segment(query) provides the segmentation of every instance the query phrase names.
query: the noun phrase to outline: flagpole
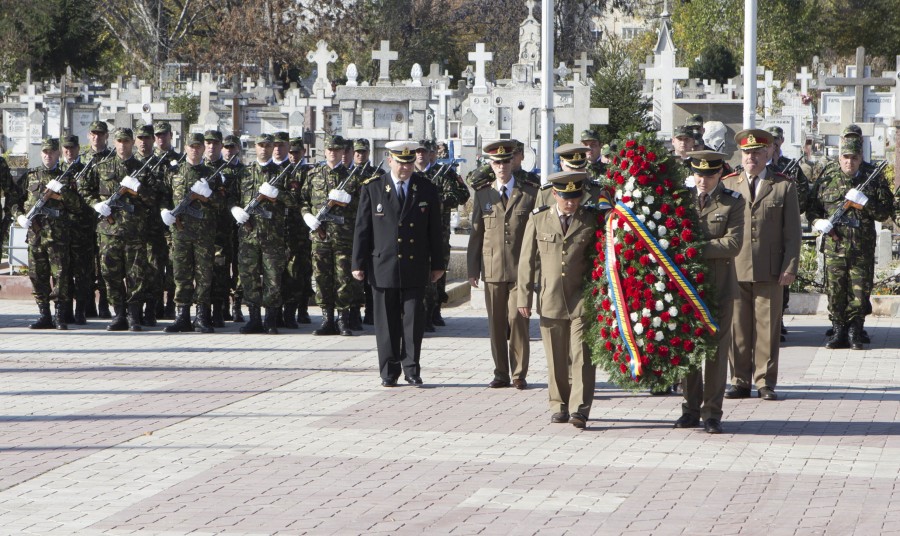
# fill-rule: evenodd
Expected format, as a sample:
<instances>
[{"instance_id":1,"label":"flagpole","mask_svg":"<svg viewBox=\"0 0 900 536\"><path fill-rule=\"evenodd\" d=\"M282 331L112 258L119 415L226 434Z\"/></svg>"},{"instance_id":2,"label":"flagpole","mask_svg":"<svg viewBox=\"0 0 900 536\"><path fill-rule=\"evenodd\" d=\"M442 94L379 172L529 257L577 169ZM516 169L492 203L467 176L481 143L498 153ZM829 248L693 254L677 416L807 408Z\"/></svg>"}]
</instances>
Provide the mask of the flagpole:
<instances>
[{"instance_id":1,"label":"flagpole","mask_svg":"<svg viewBox=\"0 0 900 536\"><path fill-rule=\"evenodd\" d=\"M555 127L553 104L554 76L553 70L554 44L554 27L553 0L542 0L542 36L541 59L542 79L541 84L541 96L542 100L541 113L540 163L542 184L548 182L548 177L552 169L553 145L553 138Z\"/></svg>"},{"instance_id":2,"label":"flagpole","mask_svg":"<svg viewBox=\"0 0 900 536\"><path fill-rule=\"evenodd\" d=\"M743 128L755 128L757 98L757 77L756 73L757 59L756 47L757 39L757 0L745 0L744 13L745 17L744 38L744 75Z\"/></svg>"}]
</instances>

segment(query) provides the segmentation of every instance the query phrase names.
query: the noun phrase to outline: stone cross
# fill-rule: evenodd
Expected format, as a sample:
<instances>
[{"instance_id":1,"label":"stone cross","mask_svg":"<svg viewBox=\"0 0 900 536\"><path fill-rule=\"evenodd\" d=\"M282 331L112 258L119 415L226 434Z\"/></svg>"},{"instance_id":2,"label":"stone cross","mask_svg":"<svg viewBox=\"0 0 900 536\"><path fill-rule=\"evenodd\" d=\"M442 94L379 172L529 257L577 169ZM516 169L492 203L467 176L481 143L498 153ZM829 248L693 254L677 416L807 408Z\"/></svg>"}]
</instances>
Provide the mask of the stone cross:
<instances>
[{"instance_id":1,"label":"stone cross","mask_svg":"<svg viewBox=\"0 0 900 536\"><path fill-rule=\"evenodd\" d=\"M864 108L865 100L864 89L868 86L894 86L897 80L890 78L865 77L865 47L858 47L856 51L856 70L855 77L840 77L826 78L825 83L830 85L852 87L855 95L854 104L854 119L857 123L861 123L864 119Z\"/></svg>"},{"instance_id":2,"label":"stone cross","mask_svg":"<svg viewBox=\"0 0 900 536\"><path fill-rule=\"evenodd\" d=\"M667 136L672 134L673 128L674 85L676 80L687 80L689 76L689 68L676 67L674 51L666 51L662 54L654 55L654 66L646 69L645 74L647 79L659 82L660 90L659 108L661 112L660 132Z\"/></svg>"},{"instance_id":3,"label":"stone cross","mask_svg":"<svg viewBox=\"0 0 900 536\"><path fill-rule=\"evenodd\" d=\"M36 105L37 103L43 104L43 95L36 94L36 85L29 83L27 86L27 94L19 96L19 103L27 103L28 107L28 115L35 111Z\"/></svg>"},{"instance_id":4,"label":"stone cross","mask_svg":"<svg viewBox=\"0 0 900 536\"><path fill-rule=\"evenodd\" d=\"M218 87L215 81L213 81L211 73L201 73L201 80L199 85L200 99L200 117L204 117L211 110L211 95L218 92Z\"/></svg>"},{"instance_id":5,"label":"stone cross","mask_svg":"<svg viewBox=\"0 0 900 536\"><path fill-rule=\"evenodd\" d=\"M468 52L468 60L475 62L475 79L473 89L478 90L486 90L487 86L485 72L485 64L493 60L493 53L485 51L485 44L481 42L477 43L475 52Z\"/></svg>"},{"instance_id":6,"label":"stone cross","mask_svg":"<svg viewBox=\"0 0 900 536\"><path fill-rule=\"evenodd\" d=\"M764 91L764 115L768 117L768 116L772 115L774 102L774 90L781 87L781 81L777 80L774 80L774 73L770 70L766 70L764 73L763 85Z\"/></svg>"},{"instance_id":7,"label":"stone cross","mask_svg":"<svg viewBox=\"0 0 900 536\"><path fill-rule=\"evenodd\" d=\"M586 81L588 77L588 68L594 66L594 61L589 59L586 52L582 52L580 58L575 60L574 63L576 68L576 72L580 73L581 79Z\"/></svg>"},{"instance_id":8,"label":"stone cross","mask_svg":"<svg viewBox=\"0 0 900 536\"><path fill-rule=\"evenodd\" d=\"M809 81L813 79L813 75L806 66L802 66L800 73L795 74L795 78L800 81L801 87L800 92L804 95L808 95L808 91Z\"/></svg>"},{"instance_id":9,"label":"stone cross","mask_svg":"<svg viewBox=\"0 0 900 536\"><path fill-rule=\"evenodd\" d=\"M590 129L591 125L596 124L603 125L609 123L609 110L605 108L590 108L591 85L573 81L567 84L573 88L573 105L569 108L555 108L554 114L556 124L573 124L573 136L578 136L582 131Z\"/></svg>"},{"instance_id":10,"label":"stone cross","mask_svg":"<svg viewBox=\"0 0 900 536\"><path fill-rule=\"evenodd\" d=\"M738 87L735 83L733 78L729 78L727 83L722 86L724 90L725 90L727 94L729 99L733 98L734 94L734 90Z\"/></svg>"},{"instance_id":11,"label":"stone cross","mask_svg":"<svg viewBox=\"0 0 900 536\"><path fill-rule=\"evenodd\" d=\"M654 66L654 55L647 55L645 62L638 65L638 68L643 71L646 71ZM643 86L642 90L645 94L652 95L653 91L653 81L645 78L643 82Z\"/></svg>"},{"instance_id":12,"label":"stone cross","mask_svg":"<svg viewBox=\"0 0 900 536\"><path fill-rule=\"evenodd\" d=\"M323 40L318 40L315 51L309 51L306 57L308 62L316 64L317 77L313 87L314 92L320 90L329 98L332 94L331 84L328 77L328 64L334 62L338 59L338 55L334 50L330 50L327 43Z\"/></svg>"},{"instance_id":13,"label":"stone cross","mask_svg":"<svg viewBox=\"0 0 900 536\"><path fill-rule=\"evenodd\" d=\"M105 107L109 108L111 113L115 114L121 109L125 109L128 103L124 100L119 98L119 90L116 88L112 88L110 91L110 95L109 99L104 99L101 104Z\"/></svg>"},{"instance_id":14,"label":"stone cross","mask_svg":"<svg viewBox=\"0 0 900 536\"><path fill-rule=\"evenodd\" d=\"M448 88L446 82L442 80L439 84L437 88L432 87L432 98L437 98L439 102L438 106L437 123L437 135L438 139L445 139L447 136L447 98L453 95L454 91Z\"/></svg>"},{"instance_id":15,"label":"stone cross","mask_svg":"<svg viewBox=\"0 0 900 536\"><path fill-rule=\"evenodd\" d=\"M820 135L841 135L844 127L854 123L861 128L863 137L870 137L874 135L874 124L870 123L854 122L854 103L849 100L842 100L841 104L840 119L838 123L823 122L818 125Z\"/></svg>"},{"instance_id":16,"label":"stone cross","mask_svg":"<svg viewBox=\"0 0 900 536\"><path fill-rule=\"evenodd\" d=\"M326 97L323 90L319 89L316 93L315 98L308 99L309 105L315 107L316 111L316 132L323 132L324 130L325 118L324 109L332 104L331 98Z\"/></svg>"},{"instance_id":17,"label":"stone cross","mask_svg":"<svg viewBox=\"0 0 900 536\"><path fill-rule=\"evenodd\" d=\"M559 77L559 82L564 83L567 77L571 71L566 66L565 62L560 62L556 70L552 71Z\"/></svg>"},{"instance_id":18,"label":"stone cross","mask_svg":"<svg viewBox=\"0 0 900 536\"><path fill-rule=\"evenodd\" d=\"M255 86L254 82L251 77L247 77L242 86L244 94L245 93L251 93Z\"/></svg>"},{"instance_id":19,"label":"stone cross","mask_svg":"<svg viewBox=\"0 0 900 536\"><path fill-rule=\"evenodd\" d=\"M391 85L390 78L390 62L397 60L399 56L398 52L390 50L390 40L381 40L380 50L372 51L372 59L380 63L379 77L376 85L381 86L387 86Z\"/></svg>"},{"instance_id":20,"label":"stone cross","mask_svg":"<svg viewBox=\"0 0 900 536\"><path fill-rule=\"evenodd\" d=\"M292 88L287 91L284 99L279 109L280 112L285 113L289 115L296 111L303 113L305 113L306 107L309 106L309 99L303 98L300 97L300 88Z\"/></svg>"}]
</instances>

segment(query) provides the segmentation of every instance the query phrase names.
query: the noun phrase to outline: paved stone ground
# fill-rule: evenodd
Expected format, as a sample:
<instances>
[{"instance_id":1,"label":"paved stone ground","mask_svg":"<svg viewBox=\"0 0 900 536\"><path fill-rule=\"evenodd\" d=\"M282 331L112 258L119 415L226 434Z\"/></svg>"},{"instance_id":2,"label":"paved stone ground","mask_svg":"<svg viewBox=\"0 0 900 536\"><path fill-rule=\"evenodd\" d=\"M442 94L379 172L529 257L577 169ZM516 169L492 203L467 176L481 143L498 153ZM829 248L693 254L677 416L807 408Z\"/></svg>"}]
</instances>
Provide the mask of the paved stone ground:
<instances>
[{"instance_id":1,"label":"paved stone ground","mask_svg":"<svg viewBox=\"0 0 900 536\"><path fill-rule=\"evenodd\" d=\"M351 338L310 336L311 326L279 336L240 336L235 325L218 334L105 333L102 321L68 332L32 332L24 327L35 311L31 302L0 302L0 534L476 534L855 534L866 535L900 533L900 425L898 421L900 332L894 319L876 318L869 323L873 349L863 352L820 350L824 317L788 317L792 331L781 358L780 402L726 401L723 436L670 428L680 413L680 398L627 393L601 382L588 430L549 424L544 353L533 321L531 388L525 391L486 389L492 370L484 317L464 305L447 310L448 326L426 338L423 351L424 388L380 388L372 330Z\"/></svg>"}]
</instances>

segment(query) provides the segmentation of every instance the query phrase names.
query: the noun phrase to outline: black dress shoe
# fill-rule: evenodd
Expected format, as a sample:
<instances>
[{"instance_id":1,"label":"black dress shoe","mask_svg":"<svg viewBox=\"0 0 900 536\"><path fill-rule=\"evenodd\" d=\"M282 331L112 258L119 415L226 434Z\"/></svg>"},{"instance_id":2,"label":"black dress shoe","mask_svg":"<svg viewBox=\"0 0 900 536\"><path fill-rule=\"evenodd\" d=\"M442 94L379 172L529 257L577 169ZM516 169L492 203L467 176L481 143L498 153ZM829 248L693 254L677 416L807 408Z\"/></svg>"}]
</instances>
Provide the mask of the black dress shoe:
<instances>
[{"instance_id":1,"label":"black dress shoe","mask_svg":"<svg viewBox=\"0 0 900 536\"><path fill-rule=\"evenodd\" d=\"M774 390L768 387L763 387L758 389L758 394L757 392L758 398L769 401L773 401L778 399L778 395L774 391Z\"/></svg>"},{"instance_id":2,"label":"black dress shoe","mask_svg":"<svg viewBox=\"0 0 900 536\"><path fill-rule=\"evenodd\" d=\"M551 416L551 423L569 423L569 414L563 411L555 413Z\"/></svg>"},{"instance_id":3,"label":"black dress shoe","mask_svg":"<svg viewBox=\"0 0 900 536\"><path fill-rule=\"evenodd\" d=\"M382 380L381 385L384 387L397 387L397 382L396 378L391 380Z\"/></svg>"},{"instance_id":4,"label":"black dress shoe","mask_svg":"<svg viewBox=\"0 0 900 536\"><path fill-rule=\"evenodd\" d=\"M523 390L527 388L527 384L526 380L522 379L516 379L512 381L512 386L519 390Z\"/></svg>"},{"instance_id":5,"label":"black dress shoe","mask_svg":"<svg viewBox=\"0 0 900 536\"><path fill-rule=\"evenodd\" d=\"M698 426L700 422L699 418L693 415L687 414L683 414L674 424L674 428L692 428Z\"/></svg>"},{"instance_id":6,"label":"black dress shoe","mask_svg":"<svg viewBox=\"0 0 900 536\"><path fill-rule=\"evenodd\" d=\"M751 395L751 389L747 387L742 387L732 386L725 392L724 397L730 399L734 399L749 398Z\"/></svg>"},{"instance_id":7,"label":"black dress shoe","mask_svg":"<svg viewBox=\"0 0 900 536\"><path fill-rule=\"evenodd\" d=\"M573 426L580 429L585 429L588 418L584 415L580 413L576 412L571 414L569 421Z\"/></svg>"},{"instance_id":8,"label":"black dress shoe","mask_svg":"<svg viewBox=\"0 0 900 536\"><path fill-rule=\"evenodd\" d=\"M489 387L492 388L506 388L511 386L511 383L508 381L504 381L495 379L489 383Z\"/></svg>"},{"instance_id":9,"label":"black dress shoe","mask_svg":"<svg viewBox=\"0 0 900 536\"><path fill-rule=\"evenodd\" d=\"M407 383L414 385L423 385L423 381L421 377L417 375L413 375L411 376L405 376L404 378Z\"/></svg>"},{"instance_id":10,"label":"black dress shoe","mask_svg":"<svg viewBox=\"0 0 900 536\"><path fill-rule=\"evenodd\" d=\"M704 429L707 433L714 434L718 434L722 433L722 429L721 422L717 419L707 419L704 424Z\"/></svg>"}]
</instances>

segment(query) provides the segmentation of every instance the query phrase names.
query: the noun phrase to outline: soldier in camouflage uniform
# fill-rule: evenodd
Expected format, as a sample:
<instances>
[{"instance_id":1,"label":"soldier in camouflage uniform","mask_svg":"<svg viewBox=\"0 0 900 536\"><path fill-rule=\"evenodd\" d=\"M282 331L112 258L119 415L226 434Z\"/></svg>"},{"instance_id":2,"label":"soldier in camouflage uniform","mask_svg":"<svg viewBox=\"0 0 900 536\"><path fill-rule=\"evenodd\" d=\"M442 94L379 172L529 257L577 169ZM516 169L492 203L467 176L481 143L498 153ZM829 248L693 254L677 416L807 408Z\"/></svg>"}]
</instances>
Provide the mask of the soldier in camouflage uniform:
<instances>
[{"instance_id":1,"label":"soldier in camouflage uniform","mask_svg":"<svg viewBox=\"0 0 900 536\"><path fill-rule=\"evenodd\" d=\"M166 319L174 319L175 315L173 264L170 255L172 247L172 236L170 230L164 225L156 223L157 218L154 217L154 225L160 225L164 233L160 236L157 232L151 235L154 242L153 248L160 260L159 268L162 272L162 289L155 298L157 305L157 316ZM182 154L175 150L172 144L173 136L172 128L169 122L162 121L154 124L154 133L156 148L156 155L165 161L161 164L166 183L170 185L172 177L183 158ZM163 291L166 295L163 301Z\"/></svg>"},{"instance_id":2,"label":"soldier in camouflage uniform","mask_svg":"<svg viewBox=\"0 0 900 536\"><path fill-rule=\"evenodd\" d=\"M210 306L215 248L216 229L218 214L229 202L223 196L218 195L221 179L218 174L213 177L214 169L203 162L204 134L194 133L188 136L185 151L186 157L172 178L172 206L177 207L187 203L186 209L178 215L168 208L161 211L161 219L172 231L173 248L171 254L174 269L176 316L175 322L165 328L164 332L193 332L195 327L205 334L214 332L210 316ZM196 304L196 322L191 324L190 309L192 304Z\"/></svg>"},{"instance_id":3,"label":"soldier in camouflage uniform","mask_svg":"<svg viewBox=\"0 0 900 536\"><path fill-rule=\"evenodd\" d=\"M9 226L12 220L12 210L14 206L21 204L22 193L14 181L8 164L4 158L0 156L0 194L4 199L4 205L0 219L0 246L5 247L7 243Z\"/></svg>"},{"instance_id":4,"label":"soldier in camouflage uniform","mask_svg":"<svg viewBox=\"0 0 900 536\"><path fill-rule=\"evenodd\" d=\"M581 133L580 141L588 150L586 155L588 163L585 170L589 173L591 179L595 181L601 180L601 178L605 178L606 170L606 166L603 162L601 153L602 147L599 135L594 130L586 130Z\"/></svg>"},{"instance_id":5,"label":"soldier in camouflage uniform","mask_svg":"<svg viewBox=\"0 0 900 536\"><path fill-rule=\"evenodd\" d=\"M365 183L366 180L375 176L380 176L385 172L379 167L377 168L370 163L370 142L366 139L356 139L353 144L353 159L354 171L359 165L362 169L355 171L360 183ZM354 307L353 319L355 323L350 328L362 330L364 325L374 325L373 302L372 289L367 275L364 281L356 283L361 284L363 293L362 300L362 304L365 308L365 316L359 319L359 307Z\"/></svg>"},{"instance_id":6,"label":"soldier in camouflage uniform","mask_svg":"<svg viewBox=\"0 0 900 536\"><path fill-rule=\"evenodd\" d=\"M56 301L55 328L61 330L67 330L64 309L69 298L70 282L69 264L70 230L73 215L78 213L82 206L77 193L66 187L68 179L58 180L63 173L58 165L60 154L58 139L46 139L42 144L41 167L29 169L22 179L23 189L27 196L24 207L15 206L11 209L19 226L28 230L29 277L40 313L39 319L28 327L32 329L53 329L55 320L51 318L49 303L51 299ZM46 198L45 214L33 215L30 220L26 215L41 198ZM56 289L51 288L51 278L56 282Z\"/></svg>"},{"instance_id":7,"label":"soldier in camouflage uniform","mask_svg":"<svg viewBox=\"0 0 900 536\"><path fill-rule=\"evenodd\" d=\"M285 326L291 329L299 329L299 323L310 324L311 320L308 313L308 304L312 291L311 281L312 277L312 245L308 228L305 223L300 208L302 204L303 187L306 181L308 169L303 162L305 149L302 138L297 137L289 139L288 153L290 166L295 166L286 178L287 190L286 194L291 196L295 205L286 216L286 236L288 260L283 278L283 288L284 300L283 317Z\"/></svg>"},{"instance_id":8,"label":"soldier in camouflage uniform","mask_svg":"<svg viewBox=\"0 0 900 536\"><path fill-rule=\"evenodd\" d=\"M230 202L226 202L227 199L235 200L238 194L234 181L222 181L224 176L217 173L215 177L211 176L207 177L209 185L213 190L213 200L204 205L205 211L210 213L210 217L215 222L211 229L214 234L214 260L212 268L212 279L210 297L206 306L211 308L202 316L208 316L213 328L224 328L225 314L228 308L229 290L231 280L230 263L233 257L233 243L232 236L235 225L230 213ZM205 163L212 173L222 170L228 161L222 155L224 138L220 130L206 130L203 135L205 150L204 155ZM202 315L198 309L198 318ZM176 297L176 307L178 302Z\"/></svg>"},{"instance_id":9,"label":"soldier in camouflage uniform","mask_svg":"<svg viewBox=\"0 0 900 536\"><path fill-rule=\"evenodd\" d=\"M325 142L325 162L310 170L302 196L301 207L304 220L312 232L313 276L316 283L316 299L323 312L323 319L320 328L314 331L314 335L353 335L350 326L350 310L356 302L356 289L351 270L352 248L358 199L357 194L360 183L355 175L346 185L341 186L350 173L342 163L345 151L345 140L339 136L333 136ZM321 208L327 204L332 204L331 214L344 217L344 224L318 220L316 216ZM335 323L335 310L338 316Z\"/></svg>"},{"instance_id":10,"label":"soldier in camouflage uniform","mask_svg":"<svg viewBox=\"0 0 900 536\"><path fill-rule=\"evenodd\" d=\"M146 299L148 276L146 239L147 235L147 220L155 215L156 197L151 188L143 188L142 183L146 170L133 154L134 137L131 128L118 128L115 134L116 146L114 157L92 168L82 186L82 196L93 202L93 208L100 216L97 229L100 236L101 269L106 286L108 299L114 308L115 316L107 327L108 331L141 331L141 308ZM114 196L120 196L112 203Z\"/></svg>"},{"instance_id":11,"label":"soldier in camouflage uniform","mask_svg":"<svg viewBox=\"0 0 900 536\"><path fill-rule=\"evenodd\" d=\"M169 164L161 161L154 153L154 129L151 123L135 128L135 137L134 156L142 166L149 162L148 166L141 178L142 186L147 194L153 197L148 199L152 204L151 213L155 215L159 210L168 206L171 202L171 188L166 176L166 168ZM162 247L165 243L166 226L159 219L151 215L147 220L146 238L148 278L145 306L142 312L142 324L154 328L157 324L157 304L163 292L164 267L168 257L168 249Z\"/></svg>"},{"instance_id":12,"label":"soldier in camouflage uniform","mask_svg":"<svg viewBox=\"0 0 900 536\"><path fill-rule=\"evenodd\" d=\"M241 309L243 291L239 281L238 253L239 249L239 229L228 212L228 220L220 220L216 232L223 232L229 235L231 243L231 248L223 248L223 254L226 258L225 266L215 265L214 270L214 293L217 293L216 286L229 272L228 287L232 301L232 305L229 319L227 315L227 295L224 301L224 307L223 319L241 323L245 321ZM237 197L240 193L239 188L248 171L247 167L241 160L242 145L240 139L234 135L224 137L222 154L225 161L229 162L222 172L223 182L227 197L232 196Z\"/></svg>"},{"instance_id":13,"label":"soldier in camouflage uniform","mask_svg":"<svg viewBox=\"0 0 900 536\"><path fill-rule=\"evenodd\" d=\"M95 241L92 251L94 258L94 271L95 283L99 296L97 304L92 301L88 304L86 315L89 318L111 318L108 304L106 283L103 279L99 249L99 235L96 231L97 221L94 217L94 235ZM114 154L113 150L108 145L109 131L107 123L103 121L93 121L89 127L89 150L81 156L82 161L90 161L96 157L98 162Z\"/></svg>"},{"instance_id":14,"label":"soldier in camouflage uniform","mask_svg":"<svg viewBox=\"0 0 900 536\"><path fill-rule=\"evenodd\" d=\"M273 138L272 162L279 167L279 172L285 172L284 181L286 199L290 198L292 207L297 205L296 201L298 196L297 187L291 188L294 177L294 167L291 163L289 150L290 140L289 132L284 131L277 131L272 134ZM286 252L285 272L282 276L281 291L283 307L276 312L276 325L280 328L285 327L298 330L299 326L296 322L295 316L296 304L288 301L288 295L291 291L292 283L289 279L287 271L290 264L291 249L291 243L294 237L285 234ZM284 312L288 303L292 307L291 318L286 321ZM289 210L285 214L286 226L289 215Z\"/></svg>"},{"instance_id":15,"label":"soldier in camouflage uniform","mask_svg":"<svg viewBox=\"0 0 900 536\"><path fill-rule=\"evenodd\" d=\"M249 321L240 329L241 333L262 333L277 334L277 312L282 308L281 281L286 263L285 226L285 214L292 202L289 195L284 195L285 185L281 170L272 160L273 136L268 134L260 134L256 140L256 160L249 168L239 186L240 194L236 205L231 208L232 217L240 224L239 264L240 280L250 315ZM261 306L266 307L265 323L261 318ZM255 209L249 205L255 200L259 206Z\"/></svg>"},{"instance_id":16,"label":"soldier in camouflage uniform","mask_svg":"<svg viewBox=\"0 0 900 536\"><path fill-rule=\"evenodd\" d=\"M883 176L874 179L864 191L857 190L868 177L862 161L862 140L855 138L845 138L841 146L838 169L831 165L814 185L807 214L815 229L823 234L823 248L825 256L826 289L829 300L829 314L835 334L826 342L826 348L833 349L844 348L863 349L862 322L867 312L866 305L871 289L869 274L873 266L876 240L875 221L882 221L893 215L893 196L889 186ZM846 201L850 201L852 206L835 225L827 219Z\"/></svg>"}]
</instances>

